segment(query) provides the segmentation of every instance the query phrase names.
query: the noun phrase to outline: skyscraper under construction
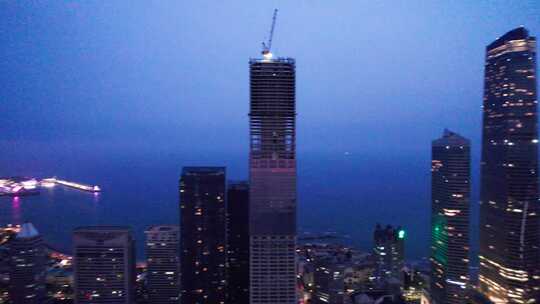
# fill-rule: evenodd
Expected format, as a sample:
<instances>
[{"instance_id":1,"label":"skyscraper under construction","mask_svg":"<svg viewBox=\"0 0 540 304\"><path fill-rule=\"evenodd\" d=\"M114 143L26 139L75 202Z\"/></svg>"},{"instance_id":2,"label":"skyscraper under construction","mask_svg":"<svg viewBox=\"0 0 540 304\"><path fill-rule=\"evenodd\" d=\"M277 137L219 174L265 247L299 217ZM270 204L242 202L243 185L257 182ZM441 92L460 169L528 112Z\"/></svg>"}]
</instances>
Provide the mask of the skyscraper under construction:
<instances>
[{"instance_id":1,"label":"skyscraper under construction","mask_svg":"<svg viewBox=\"0 0 540 304\"><path fill-rule=\"evenodd\" d=\"M295 60L291 58L274 58L270 50L271 40L265 46L262 59L251 59L249 63L250 71L250 161L249 165L250 187L250 303L296 304L295 273L296 219L296 161L295 144L296 140L295 83Z\"/></svg>"}]
</instances>

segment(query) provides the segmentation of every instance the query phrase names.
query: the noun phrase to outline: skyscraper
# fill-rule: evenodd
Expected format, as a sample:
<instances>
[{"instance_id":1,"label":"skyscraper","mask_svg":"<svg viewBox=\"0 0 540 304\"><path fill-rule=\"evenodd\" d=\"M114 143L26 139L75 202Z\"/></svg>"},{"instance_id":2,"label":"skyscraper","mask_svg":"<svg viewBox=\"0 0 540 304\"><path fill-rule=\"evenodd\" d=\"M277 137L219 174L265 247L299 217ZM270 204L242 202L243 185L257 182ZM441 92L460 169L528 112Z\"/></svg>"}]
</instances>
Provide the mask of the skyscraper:
<instances>
[{"instance_id":1,"label":"skyscraper","mask_svg":"<svg viewBox=\"0 0 540 304\"><path fill-rule=\"evenodd\" d=\"M182 293L181 300L182 304L219 304L225 302L226 292L226 212L225 195L226 173L224 167L184 167L180 181L181 255L181 271Z\"/></svg>"},{"instance_id":2,"label":"skyscraper","mask_svg":"<svg viewBox=\"0 0 540 304\"><path fill-rule=\"evenodd\" d=\"M179 240L180 234L178 226L166 225L168 226L158 226L150 227L146 232L147 277L147 281L148 299L150 304L178 304L180 297L180 283Z\"/></svg>"},{"instance_id":3,"label":"skyscraper","mask_svg":"<svg viewBox=\"0 0 540 304\"><path fill-rule=\"evenodd\" d=\"M400 227L394 228L390 225L389 225L384 228L381 225L377 224L374 233L374 244L373 251L377 264L377 270L376 272L378 279L395 278L400 280L402 276L401 272L404 265L404 252L405 230Z\"/></svg>"},{"instance_id":4,"label":"skyscraper","mask_svg":"<svg viewBox=\"0 0 540 304\"><path fill-rule=\"evenodd\" d=\"M536 53L536 39L530 36L525 28L521 27L510 31L487 46L486 55L484 87L480 209L479 287L482 293L496 303L535 303L540 300L540 209L538 191L538 157Z\"/></svg>"},{"instance_id":5,"label":"skyscraper","mask_svg":"<svg viewBox=\"0 0 540 304\"><path fill-rule=\"evenodd\" d=\"M234 183L229 183L227 193L227 229L228 273L228 298L227 303L244 304L249 304L249 184L246 182L236 182Z\"/></svg>"},{"instance_id":6,"label":"skyscraper","mask_svg":"<svg viewBox=\"0 0 540 304\"><path fill-rule=\"evenodd\" d=\"M45 268L46 258L43 240L39 233L31 223L26 223L21 226L20 230L13 239L9 242L10 272L10 277L9 294L13 304L38 304L43 303L45 295Z\"/></svg>"},{"instance_id":7,"label":"skyscraper","mask_svg":"<svg viewBox=\"0 0 540 304\"><path fill-rule=\"evenodd\" d=\"M442 137L432 142L432 166L431 171L432 175L431 254L431 284L430 293L433 303L440 304L459 304L467 302L467 287L469 283L469 220L470 178L470 145L469 140L446 129Z\"/></svg>"},{"instance_id":8,"label":"skyscraper","mask_svg":"<svg viewBox=\"0 0 540 304\"><path fill-rule=\"evenodd\" d=\"M296 162L295 143L296 139L295 84L295 61L291 58L273 58L271 53L265 51L263 59L251 59L249 64L250 68L250 158L249 168L250 182L250 303L255 304L262 303L283 304L296 303L295 276L296 214Z\"/></svg>"},{"instance_id":9,"label":"skyscraper","mask_svg":"<svg viewBox=\"0 0 540 304\"><path fill-rule=\"evenodd\" d=\"M135 254L134 241L129 227L105 226L96 226L92 227L80 227L75 229L73 233L74 253L74 272L75 304L81 304L85 303L92 304L102 303L129 304L134 303L135 267Z\"/></svg>"}]
</instances>

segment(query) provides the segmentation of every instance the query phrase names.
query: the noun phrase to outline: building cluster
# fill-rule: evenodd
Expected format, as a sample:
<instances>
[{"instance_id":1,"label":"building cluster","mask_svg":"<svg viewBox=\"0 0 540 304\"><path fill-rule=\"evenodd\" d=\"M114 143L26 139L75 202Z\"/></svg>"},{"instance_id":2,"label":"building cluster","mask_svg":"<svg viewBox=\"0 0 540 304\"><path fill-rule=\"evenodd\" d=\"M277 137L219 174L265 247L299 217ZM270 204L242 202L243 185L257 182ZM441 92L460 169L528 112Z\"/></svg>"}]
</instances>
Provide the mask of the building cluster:
<instances>
[{"instance_id":1,"label":"building cluster","mask_svg":"<svg viewBox=\"0 0 540 304\"><path fill-rule=\"evenodd\" d=\"M399 227L395 228L389 225L384 227L377 224L374 230L372 251L363 252L353 248L339 244L320 241L310 238L309 242L298 245L297 253L298 261L298 290L301 303L310 304L374 304L378 303L395 304L410 304L419 303L429 282L429 272L426 266L422 264L405 264L405 245L406 235L405 230Z\"/></svg>"},{"instance_id":2,"label":"building cluster","mask_svg":"<svg viewBox=\"0 0 540 304\"><path fill-rule=\"evenodd\" d=\"M298 287L300 299L305 303L320 304L329 303L333 304L380 303L406 303L401 294L404 287L404 239L390 238L390 231L394 231L392 227L382 228L377 225L374 235L374 243L372 252L362 252L355 249L338 244L319 242L300 244L297 249L299 278ZM385 256L387 252L395 252L390 259ZM381 232L389 234L382 236ZM387 250L384 246L388 246Z\"/></svg>"},{"instance_id":3,"label":"building cluster","mask_svg":"<svg viewBox=\"0 0 540 304\"><path fill-rule=\"evenodd\" d=\"M471 275L471 240L470 233L471 141L452 131L445 130L442 137L433 141L431 175L432 194L430 267L427 272L404 267L403 254L405 231L400 228L376 226L371 268L365 260L352 259L351 253L339 248L310 246L299 251L303 292L311 303L392 303L421 303L444 304L477 303L540 303L540 204L538 192L538 142L536 56L536 41L524 27L510 31L487 46L486 53L480 174L479 259L478 279ZM371 270L367 280L356 286L350 284L350 274L358 270L359 264L363 272Z\"/></svg>"},{"instance_id":4,"label":"building cluster","mask_svg":"<svg viewBox=\"0 0 540 304\"><path fill-rule=\"evenodd\" d=\"M264 59L250 59L250 110L249 117L250 131L249 182L227 182L226 167L184 167L180 181L180 206L181 240L180 244L181 284L182 303L255 303L292 304L297 302L296 281L296 164L295 143L296 139L295 84L295 60L288 58L272 58L272 53L264 52Z\"/></svg>"},{"instance_id":5,"label":"building cluster","mask_svg":"<svg viewBox=\"0 0 540 304\"><path fill-rule=\"evenodd\" d=\"M432 142L432 170L431 264L430 287L427 291L423 302L436 304L451 303L540 303L540 205L538 193L538 139L536 57L536 41L525 28L521 27L508 32L486 47L480 174L479 263L478 283L472 281L469 272L470 264L470 167L470 140L446 129L442 137Z\"/></svg>"},{"instance_id":6,"label":"building cluster","mask_svg":"<svg viewBox=\"0 0 540 304\"><path fill-rule=\"evenodd\" d=\"M66 257L49 249L34 226L28 223L0 231L2 267L8 274L8 280L1 278L2 298L16 304L44 303L45 299L61 302L90 303L277 304L316 303L347 304L394 303L540 303L540 206L538 194L538 149L535 39L522 27L509 32L489 45L486 55L482 137L479 272L477 285L470 275L470 141L457 133L445 129L443 136L432 143L432 194L430 275L404 263L406 232L400 227L378 225L374 228L372 253L363 253L341 245L318 243L297 244L296 211L296 149L295 60L290 58L274 58L267 48L263 53L263 59L250 59L249 181L228 182L225 167L184 167L179 180L179 225L152 226L146 230L146 266L137 268L133 235L129 227L109 226L78 227L73 232L73 257Z\"/></svg>"},{"instance_id":7,"label":"building cluster","mask_svg":"<svg viewBox=\"0 0 540 304\"><path fill-rule=\"evenodd\" d=\"M293 304L297 302L296 247L296 161L295 60L290 58L273 58L269 48L264 48L264 59L253 59L249 61L250 81L250 133L249 182L227 182L226 167L183 167L179 183L179 226L151 226L146 232L146 269L139 272L136 266L134 239L129 227L106 226L80 227L73 230L73 302L78 303L133 303L137 302L198 304L243 303ZM10 245L15 252L10 253L12 264L21 268L11 273L9 297L14 304L27 303L41 303L46 296L42 276L45 272L41 250L44 246L41 238L33 228L27 232L26 223ZM18 244L21 233L25 238L25 242Z\"/></svg>"}]
</instances>

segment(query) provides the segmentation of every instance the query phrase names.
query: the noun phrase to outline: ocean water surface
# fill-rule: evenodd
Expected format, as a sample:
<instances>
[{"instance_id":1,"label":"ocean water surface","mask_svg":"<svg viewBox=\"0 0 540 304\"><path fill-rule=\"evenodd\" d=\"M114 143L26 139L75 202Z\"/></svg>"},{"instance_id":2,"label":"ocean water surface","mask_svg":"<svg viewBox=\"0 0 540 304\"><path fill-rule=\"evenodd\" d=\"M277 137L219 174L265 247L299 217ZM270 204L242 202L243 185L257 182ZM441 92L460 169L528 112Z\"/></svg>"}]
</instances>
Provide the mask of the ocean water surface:
<instances>
[{"instance_id":1,"label":"ocean water surface","mask_svg":"<svg viewBox=\"0 0 540 304\"><path fill-rule=\"evenodd\" d=\"M228 180L247 179L247 153L233 153L174 151L156 148L143 150L135 148L122 149L91 144L65 147L57 145L53 148L47 145L26 149L4 144L4 153L0 159L0 176L31 176L39 178L55 176L71 181L99 185L104 191L97 195L58 186L52 189L43 189L40 195L16 198L0 197L0 225L29 221L33 223L51 246L66 252L71 252L71 232L76 226L91 225L126 225L131 226L136 237L138 260L144 259L144 230L151 225L168 224L178 224L179 218L178 197L178 181L182 166L195 165L227 165ZM426 257L429 252L430 214L430 156L428 150L421 153L316 153L298 152L298 211L299 231L314 233L332 231L343 237L343 242L365 250L370 250L375 223L401 225L407 230L406 253L408 259L417 260ZM477 190L472 198L473 240L476 239ZM473 188L476 187L476 175L473 169Z\"/></svg>"}]
</instances>

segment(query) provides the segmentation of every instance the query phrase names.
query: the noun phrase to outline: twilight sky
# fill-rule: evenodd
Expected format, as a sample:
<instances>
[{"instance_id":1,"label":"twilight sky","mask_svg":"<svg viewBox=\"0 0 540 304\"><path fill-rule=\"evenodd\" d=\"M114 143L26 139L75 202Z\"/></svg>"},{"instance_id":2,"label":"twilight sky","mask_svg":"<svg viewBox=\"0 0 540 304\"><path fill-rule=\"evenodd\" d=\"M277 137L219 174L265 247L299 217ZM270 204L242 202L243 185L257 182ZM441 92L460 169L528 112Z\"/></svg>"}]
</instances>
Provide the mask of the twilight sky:
<instances>
[{"instance_id":1,"label":"twilight sky","mask_svg":"<svg viewBox=\"0 0 540 304\"><path fill-rule=\"evenodd\" d=\"M248 96L248 59L259 56L261 41L268 36L273 8L280 9L274 39L274 53L279 56L289 56L297 59L298 153L391 153L403 151L429 153L429 142L448 127L471 138L476 149L479 145L484 51L485 45L514 27L524 25L535 35L540 35L540 1L322 1L0 1L0 148L21 151L41 147L87 143L103 146L132 147L191 153L210 150L247 154Z\"/></svg>"}]
</instances>

